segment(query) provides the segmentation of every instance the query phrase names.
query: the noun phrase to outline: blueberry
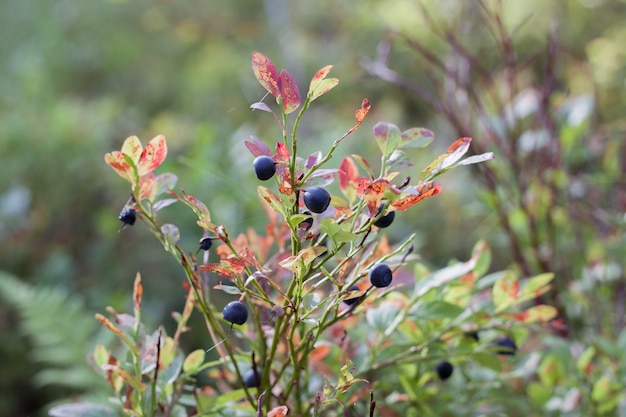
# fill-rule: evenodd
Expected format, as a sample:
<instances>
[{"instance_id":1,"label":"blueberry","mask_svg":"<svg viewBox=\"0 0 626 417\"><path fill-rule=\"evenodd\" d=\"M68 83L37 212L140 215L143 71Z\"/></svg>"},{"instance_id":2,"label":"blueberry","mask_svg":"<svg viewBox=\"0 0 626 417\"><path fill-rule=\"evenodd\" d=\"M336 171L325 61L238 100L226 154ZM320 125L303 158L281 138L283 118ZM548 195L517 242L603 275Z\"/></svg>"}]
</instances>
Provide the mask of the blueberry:
<instances>
[{"instance_id":1,"label":"blueberry","mask_svg":"<svg viewBox=\"0 0 626 417\"><path fill-rule=\"evenodd\" d=\"M136 212L134 208L124 208L120 213L118 218L125 224L123 225L128 225L132 226L135 223L136 219Z\"/></svg>"},{"instance_id":2,"label":"blueberry","mask_svg":"<svg viewBox=\"0 0 626 417\"><path fill-rule=\"evenodd\" d=\"M443 360L436 365L435 369L437 374L442 381L448 379L453 373L454 369L453 365L449 362L445 360Z\"/></svg>"},{"instance_id":3,"label":"blueberry","mask_svg":"<svg viewBox=\"0 0 626 417\"><path fill-rule=\"evenodd\" d=\"M380 228L385 228L391 225L395 217L395 211L391 211L377 219L374 223L374 225ZM382 212L385 203L381 203L377 216Z\"/></svg>"},{"instance_id":4,"label":"blueberry","mask_svg":"<svg viewBox=\"0 0 626 417\"><path fill-rule=\"evenodd\" d=\"M375 286L380 288L389 286L392 280L393 275L391 269L386 264L382 263L378 264L369 271L369 277L371 284Z\"/></svg>"},{"instance_id":5,"label":"blueberry","mask_svg":"<svg viewBox=\"0 0 626 417\"><path fill-rule=\"evenodd\" d=\"M349 298L343 300L344 303L350 306L355 304L359 302L361 300L362 296L361 297L357 297ZM360 290L358 286L356 285L352 285L348 290L349 292L358 291Z\"/></svg>"},{"instance_id":6,"label":"blueberry","mask_svg":"<svg viewBox=\"0 0 626 417\"><path fill-rule=\"evenodd\" d=\"M326 189L319 187L313 187L304 191L304 198L303 196L304 203L309 210L314 213L321 213L325 211L328 207L330 203L331 199L331 195Z\"/></svg>"},{"instance_id":7,"label":"blueberry","mask_svg":"<svg viewBox=\"0 0 626 417\"><path fill-rule=\"evenodd\" d=\"M275 174L276 170L276 166L274 161L271 157L264 155L260 155L254 159L253 165L256 175L259 180L265 181L270 179Z\"/></svg>"},{"instance_id":8,"label":"blueberry","mask_svg":"<svg viewBox=\"0 0 626 417\"><path fill-rule=\"evenodd\" d=\"M245 387L249 388L258 387L260 383L255 372L253 368L250 369L244 373L243 378L243 383Z\"/></svg>"},{"instance_id":9,"label":"blueberry","mask_svg":"<svg viewBox=\"0 0 626 417\"><path fill-rule=\"evenodd\" d=\"M248 315L248 311L244 303L237 301L232 301L225 306L223 310L223 319L233 324L242 325L247 321Z\"/></svg>"},{"instance_id":10,"label":"blueberry","mask_svg":"<svg viewBox=\"0 0 626 417\"><path fill-rule=\"evenodd\" d=\"M514 340L507 336L504 336L497 339L493 342L493 345L499 347L495 352L501 355L514 355L517 350L517 346Z\"/></svg>"},{"instance_id":11,"label":"blueberry","mask_svg":"<svg viewBox=\"0 0 626 417\"><path fill-rule=\"evenodd\" d=\"M206 251L210 249L212 245L212 242L213 238L209 237L203 237L199 242L199 250L204 250Z\"/></svg>"}]
</instances>

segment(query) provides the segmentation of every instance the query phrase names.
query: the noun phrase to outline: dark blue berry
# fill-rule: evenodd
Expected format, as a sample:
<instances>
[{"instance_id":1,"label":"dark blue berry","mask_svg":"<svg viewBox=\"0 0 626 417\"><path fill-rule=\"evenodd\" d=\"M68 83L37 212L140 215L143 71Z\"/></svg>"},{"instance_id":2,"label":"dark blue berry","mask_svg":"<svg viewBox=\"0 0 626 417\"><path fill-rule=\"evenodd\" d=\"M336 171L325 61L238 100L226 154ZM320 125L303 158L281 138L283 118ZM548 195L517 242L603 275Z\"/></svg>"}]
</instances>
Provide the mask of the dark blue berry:
<instances>
[{"instance_id":1,"label":"dark blue berry","mask_svg":"<svg viewBox=\"0 0 626 417\"><path fill-rule=\"evenodd\" d=\"M344 303L350 306L355 304L357 303L361 300L362 296L361 297L357 297L349 298L343 300ZM355 292L360 290L358 286L356 285L352 285L349 289L348 291L351 292Z\"/></svg>"},{"instance_id":2,"label":"dark blue berry","mask_svg":"<svg viewBox=\"0 0 626 417\"><path fill-rule=\"evenodd\" d=\"M271 157L264 155L256 157L253 163L255 173L258 179L263 181L268 180L273 177L276 171L276 166L274 161Z\"/></svg>"},{"instance_id":3,"label":"dark blue berry","mask_svg":"<svg viewBox=\"0 0 626 417\"><path fill-rule=\"evenodd\" d=\"M449 362L445 360L438 363L435 368L437 374L441 380L447 380L453 373L454 369L453 365Z\"/></svg>"},{"instance_id":4,"label":"dark blue berry","mask_svg":"<svg viewBox=\"0 0 626 417\"><path fill-rule=\"evenodd\" d=\"M200 250L204 250L206 251L210 249L212 245L212 240L214 239L210 237L203 237L199 242L199 248Z\"/></svg>"},{"instance_id":5,"label":"dark blue berry","mask_svg":"<svg viewBox=\"0 0 626 417\"><path fill-rule=\"evenodd\" d=\"M225 306L223 310L223 319L233 324L242 325L247 321L248 315L248 311L244 303L237 301L232 301Z\"/></svg>"},{"instance_id":6,"label":"dark blue berry","mask_svg":"<svg viewBox=\"0 0 626 417\"><path fill-rule=\"evenodd\" d=\"M371 284L375 286L380 288L389 286L391 282L393 277L391 269L386 264L382 263L378 264L369 271L369 277Z\"/></svg>"},{"instance_id":7,"label":"dark blue berry","mask_svg":"<svg viewBox=\"0 0 626 417\"><path fill-rule=\"evenodd\" d=\"M507 336L504 336L497 339L493 342L493 345L499 347L495 352L501 355L515 355L517 350L517 346L514 340Z\"/></svg>"},{"instance_id":8,"label":"dark blue berry","mask_svg":"<svg viewBox=\"0 0 626 417\"><path fill-rule=\"evenodd\" d=\"M250 369L244 373L243 378L243 384L248 388L252 388L257 387L260 385L260 381L259 381L255 372L252 368Z\"/></svg>"},{"instance_id":9,"label":"dark blue berry","mask_svg":"<svg viewBox=\"0 0 626 417\"><path fill-rule=\"evenodd\" d=\"M331 199L331 195L326 189L319 187L313 187L305 190L303 199L306 206L311 212L316 213L321 213L325 211L328 207L330 203Z\"/></svg>"},{"instance_id":10,"label":"dark blue berry","mask_svg":"<svg viewBox=\"0 0 626 417\"><path fill-rule=\"evenodd\" d=\"M134 208L125 208L120 212L119 219L125 224L123 225L128 225L132 226L135 223L136 219L136 212Z\"/></svg>"},{"instance_id":11,"label":"dark blue berry","mask_svg":"<svg viewBox=\"0 0 626 417\"><path fill-rule=\"evenodd\" d=\"M385 228L391 225L395 217L395 211L391 211L377 219L374 223L374 225L380 228ZM377 216L382 212L385 203L381 203Z\"/></svg>"}]
</instances>

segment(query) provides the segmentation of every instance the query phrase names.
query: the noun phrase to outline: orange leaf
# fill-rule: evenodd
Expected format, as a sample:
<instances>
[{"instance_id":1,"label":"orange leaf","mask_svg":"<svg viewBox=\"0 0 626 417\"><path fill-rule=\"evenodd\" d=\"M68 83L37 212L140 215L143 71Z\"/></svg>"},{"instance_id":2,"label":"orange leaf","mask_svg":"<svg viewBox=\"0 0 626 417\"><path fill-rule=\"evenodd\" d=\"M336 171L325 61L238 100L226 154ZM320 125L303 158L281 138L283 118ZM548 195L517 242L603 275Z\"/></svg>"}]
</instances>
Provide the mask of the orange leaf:
<instances>
[{"instance_id":1,"label":"orange leaf","mask_svg":"<svg viewBox=\"0 0 626 417\"><path fill-rule=\"evenodd\" d=\"M428 197L433 196L437 194L441 191L441 186L438 182L434 181L431 181L417 185L415 188L418 194L416 195L410 195L391 202L391 206L396 210L403 211L416 204L422 200Z\"/></svg>"},{"instance_id":2,"label":"orange leaf","mask_svg":"<svg viewBox=\"0 0 626 417\"><path fill-rule=\"evenodd\" d=\"M134 284L133 295L133 302L135 314L137 316L141 309L141 303L143 292L143 286L142 286L140 273L137 273Z\"/></svg>"},{"instance_id":3,"label":"orange leaf","mask_svg":"<svg viewBox=\"0 0 626 417\"><path fill-rule=\"evenodd\" d=\"M339 181L339 186L342 192L351 203L356 196L356 190L358 186L359 176L359 171L353 159L347 156L342 161L339 167L338 177Z\"/></svg>"},{"instance_id":4,"label":"orange leaf","mask_svg":"<svg viewBox=\"0 0 626 417\"><path fill-rule=\"evenodd\" d=\"M149 142L143 150L137 166L138 170L138 175L142 176L156 169L165 159L167 155L167 146L165 138L163 135L158 135Z\"/></svg>"},{"instance_id":5,"label":"orange leaf","mask_svg":"<svg viewBox=\"0 0 626 417\"><path fill-rule=\"evenodd\" d=\"M279 98L281 94L279 86L280 84L280 78L274 63L262 53L256 51L252 53L252 68L256 78L265 89L276 98Z\"/></svg>"},{"instance_id":6,"label":"orange leaf","mask_svg":"<svg viewBox=\"0 0 626 417\"><path fill-rule=\"evenodd\" d=\"M280 407L276 407L268 412L267 417L283 417L287 416L289 409L285 406L278 406Z\"/></svg>"},{"instance_id":7,"label":"orange leaf","mask_svg":"<svg viewBox=\"0 0 626 417\"><path fill-rule=\"evenodd\" d=\"M236 279L241 273L244 269L245 263L243 260L237 257L231 257L233 258L225 259L221 260L220 263L211 263L199 266L199 271L212 272L224 277L232 279Z\"/></svg>"},{"instance_id":8,"label":"orange leaf","mask_svg":"<svg viewBox=\"0 0 626 417\"><path fill-rule=\"evenodd\" d=\"M365 117L369 111L371 107L371 105L368 99L364 98L361 105L361 108L359 109L355 112L355 116L359 125L362 123Z\"/></svg>"}]
</instances>

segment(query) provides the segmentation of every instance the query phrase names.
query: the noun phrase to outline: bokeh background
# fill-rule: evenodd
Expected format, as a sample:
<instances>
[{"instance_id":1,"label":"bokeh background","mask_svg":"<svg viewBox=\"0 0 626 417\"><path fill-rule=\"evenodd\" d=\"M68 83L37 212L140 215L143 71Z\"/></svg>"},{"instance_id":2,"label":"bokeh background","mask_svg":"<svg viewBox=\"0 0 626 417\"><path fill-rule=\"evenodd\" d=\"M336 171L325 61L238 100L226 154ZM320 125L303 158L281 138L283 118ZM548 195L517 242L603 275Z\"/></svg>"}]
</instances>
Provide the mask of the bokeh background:
<instances>
[{"instance_id":1,"label":"bokeh background","mask_svg":"<svg viewBox=\"0 0 626 417\"><path fill-rule=\"evenodd\" d=\"M128 197L127 184L105 165L102 155L120 147L125 137L137 134L144 143L157 134L165 134L171 153L159 172L173 171L179 176L179 185L208 204L215 222L226 224L231 234L265 225L256 195L250 156L242 144L252 133L271 144L281 134L270 115L248 109L265 94L252 75L250 57L253 50L261 51L296 76L303 95L314 72L326 64L334 64L332 75L342 80L337 88L317 101L302 123L302 154L324 149L353 124L353 113L365 96L374 107L359 132L345 141L338 154L358 153L376 162L376 149L370 130L381 119L406 128L419 125L436 131L436 143L418 157L411 176L458 137L452 126L409 90L376 78L363 69L364 58L376 56L379 43L393 31L413 36L437 54L447 49L424 21L417 0L219 1L124 0L82 1L3 0L0 6L0 269L16 278L3 275L0 295L0 416L44 415L47 405L84 393L99 396L104 392L84 359L95 343L107 339L92 317L109 305L122 312L129 306L132 281L137 270L144 278L147 322L167 322L170 312L182 304L184 276L140 225L119 232L118 214ZM586 136L590 141L599 135L612 137L619 157L625 124L626 1L583 0L510 0L501 3L506 26L517 27L514 44L521 57L545 50L549 31L558 31L560 47L565 57L556 70L563 91L590 96L594 105ZM390 231L392 240L408 228L418 233L416 248L425 261L437 267L468 256L473 244L482 237L495 249L494 269L514 264L502 230L481 193L476 170L466 169L443 178L444 193L397 217L400 224ZM499 52L489 32L480 26L481 6L475 1L420 1L435 20L467 32L468 47L488 62L497 61ZM623 206L605 206L615 228L610 259L615 269L606 297L613 302L624 281ZM180 226L184 246L194 251L201 234L190 211L173 205L160 216ZM432 82L420 60L409 48L399 46L392 64L416 83L427 87ZM602 172L602 158L583 159L585 170ZM609 193L617 184L605 179L593 184ZM599 258L605 260L602 241L593 245ZM186 340L192 346L204 343L201 334Z\"/></svg>"}]
</instances>

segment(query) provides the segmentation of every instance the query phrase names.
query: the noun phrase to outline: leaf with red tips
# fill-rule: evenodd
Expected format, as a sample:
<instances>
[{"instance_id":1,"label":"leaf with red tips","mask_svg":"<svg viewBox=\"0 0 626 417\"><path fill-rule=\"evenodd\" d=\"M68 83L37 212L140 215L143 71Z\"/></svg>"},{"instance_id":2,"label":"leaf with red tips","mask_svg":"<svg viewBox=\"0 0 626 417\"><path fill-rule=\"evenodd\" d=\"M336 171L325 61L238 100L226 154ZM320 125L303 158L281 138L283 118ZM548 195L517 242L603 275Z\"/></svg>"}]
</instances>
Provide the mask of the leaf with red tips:
<instances>
[{"instance_id":1,"label":"leaf with red tips","mask_svg":"<svg viewBox=\"0 0 626 417\"><path fill-rule=\"evenodd\" d=\"M106 154L104 158L106 163L114 169L118 175L125 179L133 184L135 184L137 181L134 168L129 164L130 158L120 151L113 151Z\"/></svg>"},{"instance_id":2,"label":"leaf with red tips","mask_svg":"<svg viewBox=\"0 0 626 417\"><path fill-rule=\"evenodd\" d=\"M149 142L143 150L137 165L138 173L140 177L156 169L165 159L167 155L167 146L165 137L162 135L158 135Z\"/></svg>"},{"instance_id":3,"label":"leaf with red tips","mask_svg":"<svg viewBox=\"0 0 626 417\"><path fill-rule=\"evenodd\" d=\"M425 198L433 196L437 194L441 191L441 185L437 182L433 181L429 181L418 185L414 188L417 193L416 195L410 194L406 196L391 202L391 207L399 211L403 211L414 205L418 203Z\"/></svg>"},{"instance_id":4,"label":"leaf with red tips","mask_svg":"<svg viewBox=\"0 0 626 417\"><path fill-rule=\"evenodd\" d=\"M281 94L282 102L283 106L285 110L285 113L289 114L296 110L300 106L301 98L299 90L294 77L290 73L283 69L280 74L280 82L279 86Z\"/></svg>"},{"instance_id":5,"label":"leaf with red tips","mask_svg":"<svg viewBox=\"0 0 626 417\"><path fill-rule=\"evenodd\" d=\"M244 143L247 148L251 153L254 157L263 156L272 156L270 148L262 141L256 137L251 135L251 141L246 140Z\"/></svg>"},{"instance_id":6,"label":"leaf with red tips","mask_svg":"<svg viewBox=\"0 0 626 417\"><path fill-rule=\"evenodd\" d=\"M291 157L288 147L282 142L277 142L276 145L276 152L281 161L285 162L287 165L290 161L290 157Z\"/></svg>"},{"instance_id":7,"label":"leaf with red tips","mask_svg":"<svg viewBox=\"0 0 626 417\"><path fill-rule=\"evenodd\" d=\"M263 186L258 186L257 191L259 196L266 204L284 217L287 218L284 206L282 200L271 191L267 188Z\"/></svg>"},{"instance_id":8,"label":"leaf with red tips","mask_svg":"<svg viewBox=\"0 0 626 417\"><path fill-rule=\"evenodd\" d=\"M517 278L512 272L508 271L499 278L493 286L492 293L493 302L496 307L496 313L505 310L514 304L518 297L520 286Z\"/></svg>"},{"instance_id":9,"label":"leaf with red tips","mask_svg":"<svg viewBox=\"0 0 626 417\"><path fill-rule=\"evenodd\" d=\"M447 150L446 152L438 157L421 172L420 179L433 178L440 173L443 172L453 166L469 149L471 138L467 137L464 137L454 142Z\"/></svg>"},{"instance_id":10,"label":"leaf with red tips","mask_svg":"<svg viewBox=\"0 0 626 417\"><path fill-rule=\"evenodd\" d=\"M352 203L356 197L356 193L359 179L359 171L353 159L347 156L340 163L338 176L340 189L349 202Z\"/></svg>"},{"instance_id":11,"label":"leaf with red tips","mask_svg":"<svg viewBox=\"0 0 626 417\"><path fill-rule=\"evenodd\" d=\"M320 96L326 93L336 86L339 82L339 80L335 78L331 78L327 79L325 77L330 71L333 67L332 65L328 65L319 70L318 71L313 78L310 83L308 95L311 102Z\"/></svg>"},{"instance_id":12,"label":"leaf with red tips","mask_svg":"<svg viewBox=\"0 0 626 417\"><path fill-rule=\"evenodd\" d=\"M135 317L139 317L139 314L141 310L141 304L143 292L143 287L141 281L141 276L139 272L137 272L133 288L133 305Z\"/></svg>"},{"instance_id":13,"label":"leaf with red tips","mask_svg":"<svg viewBox=\"0 0 626 417\"><path fill-rule=\"evenodd\" d=\"M310 246L303 249L297 254L289 257L279 262L279 265L293 272L301 271L313 262L318 256L327 251L326 247L316 246Z\"/></svg>"},{"instance_id":14,"label":"leaf with red tips","mask_svg":"<svg viewBox=\"0 0 626 417\"><path fill-rule=\"evenodd\" d=\"M281 96L280 87L280 78L277 70L273 62L262 53L256 51L252 53L252 68L255 76L261 85L271 94L277 99Z\"/></svg>"},{"instance_id":15,"label":"leaf with red tips","mask_svg":"<svg viewBox=\"0 0 626 417\"><path fill-rule=\"evenodd\" d=\"M205 204L191 195L186 193L183 189L181 191L183 195L182 197L177 194L173 192L169 192L170 195L188 206L192 209L198 218L197 223L200 227L204 228L214 233L218 232L217 231L217 226L211 222L211 218L210 213L208 209Z\"/></svg>"},{"instance_id":16,"label":"leaf with red tips","mask_svg":"<svg viewBox=\"0 0 626 417\"><path fill-rule=\"evenodd\" d=\"M359 165L359 166L365 170L367 174L370 178L374 178L374 174L372 169L369 163L366 159L361 156L356 154L352 154L351 156Z\"/></svg>"},{"instance_id":17,"label":"leaf with red tips","mask_svg":"<svg viewBox=\"0 0 626 417\"><path fill-rule=\"evenodd\" d=\"M557 310L555 307L547 305L537 305L530 308L520 313L511 314L507 316L519 321L529 324L530 323L546 323L553 319L557 314Z\"/></svg>"}]
</instances>

